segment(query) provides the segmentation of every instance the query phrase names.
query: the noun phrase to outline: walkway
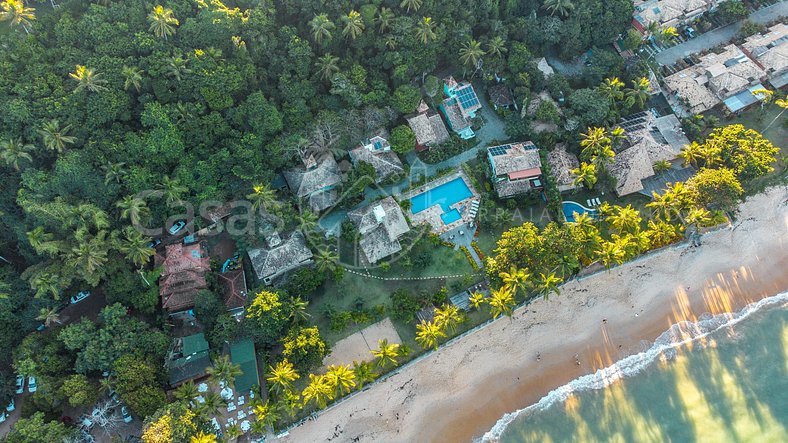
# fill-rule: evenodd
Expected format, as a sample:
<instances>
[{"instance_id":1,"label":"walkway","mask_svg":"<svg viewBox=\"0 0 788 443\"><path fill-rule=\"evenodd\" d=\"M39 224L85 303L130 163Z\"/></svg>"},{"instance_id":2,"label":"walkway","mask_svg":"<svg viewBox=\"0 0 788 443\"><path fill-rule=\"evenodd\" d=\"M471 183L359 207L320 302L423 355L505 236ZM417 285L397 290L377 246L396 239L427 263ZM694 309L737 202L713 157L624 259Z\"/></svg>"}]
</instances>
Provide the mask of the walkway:
<instances>
[{"instance_id":1,"label":"walkway","mask_svg":"<svg viewBox=\"0 0 788 443\"><path fill-rule=\"evenodd\" d=\"M680 59L699 52L719 46L728 42L734 38L741 27L744 20L719 28L715 29L683 43L664 50L656 55L655 59L658 64L663 65L671 65L675 63ZM752 13L748 19L754 23L765 24L777 20L782 17L788 16L788 1L782 1L773 5L761 9Z\"/></svg>"},{"instance_id":2,"label":"walkway","mask_svg":"<svg viewBox=\"0 0 788 443\"><path fill-rule=\"evenodd\" d=\"M458 278L462 278L469 274L463 274L449 275L440 276L418 277L383 277L377 276L367 273L357 271L349 268L345 268L346 271L357 275L369 278L385 281L406 281L429 280L439 279ZM483 273L479 272L477 273L470 274L474 276L483 275Z\"/></svg>"}]
</instances>

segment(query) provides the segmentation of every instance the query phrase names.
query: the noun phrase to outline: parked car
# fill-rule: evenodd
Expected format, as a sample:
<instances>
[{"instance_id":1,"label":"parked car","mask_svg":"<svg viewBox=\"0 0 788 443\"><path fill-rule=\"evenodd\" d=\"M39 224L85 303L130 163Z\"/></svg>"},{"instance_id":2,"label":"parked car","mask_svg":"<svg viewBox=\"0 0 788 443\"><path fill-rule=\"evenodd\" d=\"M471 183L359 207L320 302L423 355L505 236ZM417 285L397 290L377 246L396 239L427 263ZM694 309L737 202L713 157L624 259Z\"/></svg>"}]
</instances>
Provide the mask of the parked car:
<instances>
[{"instance_id":1,"label":"parked car","mask_svg":"<svg viewBox=\"0 0 788 443\"><path fill-rule=\"evenodd\" d=\"M15 402L13 398L12 398L10 402L6 407L6 411L9 412L11 412L15 410Z\"/></svg>"},{"instance_id":2,"label":"parked car","mask_svg":"<svg viewBox=\"0 0 788 443\"><path fill-rule=\"evenodd\" d=\"M24 392L25 378L23 375L17 375L16 380L16 394L21 394Z\"/></svg>"},{"instance_id":3,"label":"parked car","mask_svg":"<svg viewBox=\"0 0 788 443\"><path fill-rule=\"evenodd\" d=\"M155 248L162 243L160 239L154 239L148 243L148 247L151 248Z\"/></svg>"},{"instance_id":4,"label":"parked car","mask_svg":"<svg viewBox=\"0 0 788 443\"><path fill-rule=\"evenodd\" d=\"M4 423L2 422L6 421L7 416L5 412L1 412L3 413L0 413L0 423Z\"/></svg>"},{"instance_id":5,"label":"parked car","mask_svg":"<svg viewBox=\"0 0 788 443\"><path fill-rule=\"evenodd\" d=\"M121 413L123 420L125 423L129 423L133 421L133 417L130 414L126 406L122 406L121 409Z\"/></svg>"},{"instance_id":6,"label":"parked car","mask_svg":"<svg viewBox=\"0 0 788 443\"><path fill-rule=\"evenodd\" d=\"M120 404L120 398L118 394L115 390L110 390L108 395L110 400L113 404L115 406L121 405Z\"/></svg>"},{"instance_id":7,"label":"parked car","mask_svg":"<svg viewBox=\"0 0 788 443\"><path fill-rule=\"evenodd\" d=\"M186 225L187 224L186 220L178 220L170 227L168 231L170 235L174 235L181 231Z\"/></svg>"},{"instance_id":8,"label":"parked car","mask_svg":"<svg viewBox=\"0 0 788 443\"><path fill-rule=\"evenodd\" d=\"M70 298L70 303L73 304L79 303L81 301L85 299L91 295L91 291L80 291L75 295Z\"/></svg>"},{"instance_id":9,"label":"parked car","mask_svg":"<svg viewBox=\"0 0 788 443\"><path fill-rule=\"evenodd\" d=\"M35 377L31 376L28 379L28 392L33 393L37 391L37 382Z\"/></svg>"}]
</instances>

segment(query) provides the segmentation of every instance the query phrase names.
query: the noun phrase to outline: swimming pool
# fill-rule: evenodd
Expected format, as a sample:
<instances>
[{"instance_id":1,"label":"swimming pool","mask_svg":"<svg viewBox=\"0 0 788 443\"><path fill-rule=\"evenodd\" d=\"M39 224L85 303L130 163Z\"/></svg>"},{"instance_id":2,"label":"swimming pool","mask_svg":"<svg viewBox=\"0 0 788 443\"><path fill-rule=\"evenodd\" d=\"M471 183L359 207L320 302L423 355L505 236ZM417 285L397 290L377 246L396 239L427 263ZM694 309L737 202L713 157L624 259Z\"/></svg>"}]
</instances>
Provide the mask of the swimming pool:
<instances>
[{"instance_id":1,"label":"swimming pool","mask_svg":"<svg viewBox=\"0 0 788 443\"><path fill-rule=\"evenodd\" d=\"M567 222L575 222L574 213L582 214L587 213L592 214L590 215L595 216L598 212L594 209L588 208L576 202L570 201L563 201L562 204L562 210L564 215Z\"/></svg>"},{"instance_id":2,"label":"swimming pool","mask_svg":"<svg viewBox=\"0 0 788 443\"><path fill-rule=\"evenodd\" d=\"M460 219L460 212L451 208L451 206L473 195L469 188L461 176L457 178L441 185L416 195L410 199L411 203L411 213L416 214L438 204L444 212L440 216L446 225Z\"/></svg>"}]
</instances>

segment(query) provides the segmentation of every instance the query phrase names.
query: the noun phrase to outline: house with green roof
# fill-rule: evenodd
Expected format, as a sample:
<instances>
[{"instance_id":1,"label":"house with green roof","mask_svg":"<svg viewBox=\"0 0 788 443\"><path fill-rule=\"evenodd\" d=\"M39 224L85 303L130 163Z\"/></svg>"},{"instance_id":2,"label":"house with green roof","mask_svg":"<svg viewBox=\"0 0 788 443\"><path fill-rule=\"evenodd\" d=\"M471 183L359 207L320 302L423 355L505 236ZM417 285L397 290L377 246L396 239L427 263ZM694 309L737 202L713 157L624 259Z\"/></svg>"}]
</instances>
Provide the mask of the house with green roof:
<instances>
[{"instance_id":1,"label":"house with green roof","mask_svg":"<svg viewBox=\"0 0 788 443\"><path fill-rule=\"evenodd\" d=\"M254 343L249 338L232 344L229 350L231 361L234 364L239 366L241 370L241 374L235 378L234 387L236 392L241 393L245 393L251 391L254 386L260 386L260 381L259 374Z\"/></svg>"},{"instance_id":2,"label":"house with green roof","mask_svg":"<svg viewBox=\"0 0 788 443\"><path fill-rule=\"evenodd\" d=\"M167 359L165 363L165 367L168 371L169 379L169 386L175 387L187 381L200 379L206 376L206 369L211 366L211 362L209 352L209 346L203 333L197 333L190 336L175 338Z\"/></svg>"}]
</instances>

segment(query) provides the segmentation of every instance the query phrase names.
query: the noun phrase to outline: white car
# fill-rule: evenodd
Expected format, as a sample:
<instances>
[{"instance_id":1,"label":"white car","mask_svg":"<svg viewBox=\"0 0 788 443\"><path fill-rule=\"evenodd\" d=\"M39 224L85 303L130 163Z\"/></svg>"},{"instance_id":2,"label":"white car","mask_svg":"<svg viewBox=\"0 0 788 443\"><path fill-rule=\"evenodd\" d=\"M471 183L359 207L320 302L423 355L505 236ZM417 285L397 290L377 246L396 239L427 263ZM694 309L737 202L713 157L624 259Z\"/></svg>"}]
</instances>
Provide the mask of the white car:
<instances>
[{"instance_id":1,"label":"white car","mask_svg":"<svg viewBox=\"0 0 788 443\"><path fill-rule=\"evenodd\" d=\"M170 235L174 235L181 231L186 225L187 224L186 220L178 220L170 227L168 231Z\"/></svg>"},{"instance_id":2,"label":"white car","mask_svg":"<svg viewBox=\"0 0 788 443\"><path fill-rule=\"evenodd\" d=\"M16 394L21 394L24 392L25 378L23 375L17 375L16 382Z\"/></svg>"},{"instance_id":3,"label":"white car","mask_svg":"<svg viewBox=\"0 0 788 443\"><path fill-rule=\"evenodd\" d=\"M70 298L70 303L73 304L79 303L81 301L85 299L91 295L91 291L80 291L75 295Z\"/></svg>"},{"instance_id":4,"label":"white car","mask_svg":"<svg viewBox=\"0 0 788 443\"><path fill-rule=\"evenodd\" d=\"M129 412L126 406L122 406L121 409L121 414L124 422L127 423L131 423L133 420L133 418Z\"/></svg>"},{"instance_id":5,"label":"white car","mask_svg":"<svg viewBox=\"0 0 788 443\"><path fill-rule=\"evenodd\" d=\"M35 377L31 376L28 379L28 392L33 393L37 391L37 382Z\"/></svg>"},{"instance_id":6,"label":"white car","mask_svg":"<svg viewBox=\"0 0 788 443\"><path fill-rule=\"evenodd\" d=\"M6 410L7 412L11 412L15 410L15 404L14 399L11 399L11 402L7 405Z\"/></svg>"}]
</instances>

